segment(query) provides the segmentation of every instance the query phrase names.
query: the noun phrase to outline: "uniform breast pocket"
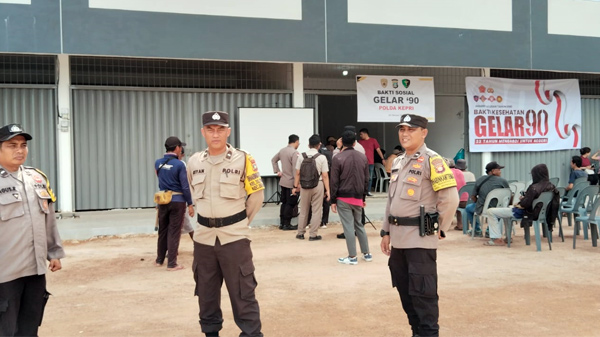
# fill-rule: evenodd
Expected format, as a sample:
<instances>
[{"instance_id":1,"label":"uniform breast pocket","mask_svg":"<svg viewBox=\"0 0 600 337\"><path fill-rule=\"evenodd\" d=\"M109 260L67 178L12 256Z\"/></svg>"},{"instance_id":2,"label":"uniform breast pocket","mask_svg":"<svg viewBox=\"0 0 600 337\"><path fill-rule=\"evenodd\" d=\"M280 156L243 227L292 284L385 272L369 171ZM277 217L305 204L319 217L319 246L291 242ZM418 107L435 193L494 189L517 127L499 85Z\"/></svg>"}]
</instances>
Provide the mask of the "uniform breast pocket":
<instances>
[{"instance_id":1,"label":"uniform breast pocket","mask_svg":"<svg viewBox=\"0 0 600 337\"><path fill-rule=\"evenodd\" d=\"M0 220L5 221L15 218L20 217L24 215L24 208L22 195L18 192L0 194Z\"/></svg>"},{"instance_id":2,"label":"uniform breast pocket","mask_svg":"<svg viewBox=\"0 0 600 337\"><path fill-rule=\"evenodd\" d=\"M231 174L227 175L223 173L220 178L220 196L224 198L235 199L239 199L241 194L241 187L240 176Z\"/></svg>"},{"instance_id":3,"label":"uniform breast pocket","mask_svg":"<svg viewBox=\"0 0 600 337\"><path fill-rule=\"evenodd\" d=\"M401 192L400 198L407 200L419 200L421 192L421 186L422 176L409 176L404 178L401 184Z\"/></svg>"},{"instance_id":4,"label":"uniform breast pocket","mask_svg":"<svg viewBox=\"0 0 600 337\"><path fill-rule=\"evenodd\" d=\"M198 199L202 199L204 194L206 174L202 173L203 174L197 174L193 175L192 180L192 197L194 200Z\"/></svg>"}]
</instances>

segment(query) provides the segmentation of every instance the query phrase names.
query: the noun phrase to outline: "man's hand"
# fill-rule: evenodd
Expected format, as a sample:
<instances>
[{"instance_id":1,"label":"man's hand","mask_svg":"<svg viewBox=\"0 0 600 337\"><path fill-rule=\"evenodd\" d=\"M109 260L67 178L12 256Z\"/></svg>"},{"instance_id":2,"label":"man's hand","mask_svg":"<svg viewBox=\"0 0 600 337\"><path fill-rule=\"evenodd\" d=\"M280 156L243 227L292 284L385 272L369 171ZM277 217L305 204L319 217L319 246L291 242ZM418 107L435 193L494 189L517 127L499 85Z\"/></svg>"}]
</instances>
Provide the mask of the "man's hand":
<instances>
[{"instance_id":1,"label":"man's hand","mask_svg":"<svg viewBox=\"0 0 600 337\"><path fill-rule=\"evenodd\" d=\"M330 201L330 193L331 192L327 191L325 193L327 201Z\"/></svg>"},{"instance_id":2,"label":"man's hand","mask_svg":"<svg viewBox=\"0 0 600 337\"><path fill-rule=\"evenodd\" d=\"M386 164L386 160L382 158L382 164L385 165Z\"/></svg>"},{"instance_id":3,"label":"man's hand","mask_svg":"<svg viewBox=\"0 0 600 337\"><path fill-rule=\"evenodd\" d=\"M188 208L188 215L191 217L193 217L195 212L194 209L193 205L189 205Z\"/></svg>"},{"instance_id":4,"label":"man's hand","mask_svg":"<svg viewBox=\"0 0 600 337\"><path fill-rule=\"evenodd\" d=\"M280 177L282 177L283 173L281 172L277 172L277 176Z\"/></svg>"},{"instance_id":5,"label":"man's hand","mask_svg":"<svg viewBox=\"0 0 600 337\"><path fill-rule=\"evenodd\" d=\"M390 256L391 252L390 243L390 236L388 235L386 235L382 237L381 244L380 243L381 250L386 256Z\"/></svg>"},{"instance_id":6,"label":"man's hand","mask_svg":"<svg viewBox=\"0 0 600 337\"><path fill-rule=\"evenodd\" d=\"M291 194L295 196L296 194L296 188L294 187L293 189L292 187Z\"/></svg>"},{"instance_id":7,"label":"man's hand","mask_svg":"<svg viewBox=\"0 0 600 337\"><path fill-rule=\"evenodd\" d=\"M337 205L335 204L331 204L331 209L333 213L337 213Z\"/></svg>"},{"instance_id":8,"label":"man's hand","mask_svg":"<svg viewBox=\"0 0 600 337\"><path fill-rule=\"evenodd\" d=\"M59 259L51 259L49 265L49 270L51 270L53 272L57 271L62 269L62 267L61 263Z\"/></svg>"}]
</instances>

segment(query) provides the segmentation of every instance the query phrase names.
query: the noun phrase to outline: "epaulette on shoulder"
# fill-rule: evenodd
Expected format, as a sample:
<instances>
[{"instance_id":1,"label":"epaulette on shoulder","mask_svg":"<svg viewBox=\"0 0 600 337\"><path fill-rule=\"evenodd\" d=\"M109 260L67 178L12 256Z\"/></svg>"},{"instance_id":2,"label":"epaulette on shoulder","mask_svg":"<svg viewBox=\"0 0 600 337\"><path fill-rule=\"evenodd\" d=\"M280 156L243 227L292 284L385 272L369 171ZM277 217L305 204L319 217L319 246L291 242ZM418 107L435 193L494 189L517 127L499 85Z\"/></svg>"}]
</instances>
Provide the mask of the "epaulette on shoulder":
<instances>
[{"instance_id":1,"label":"epaulette on shoulder","mask_svg":"<svg viewBox=\"0 0 600 337\"><path fill-rule=\"evenodd\" d=\"M26 166L23 167L25 168L34 170L40 174L45 178L46 182L46 189L51 198L51 202L56 202L56 197L53 191L50 186L50 182L47 176L44 172L37 168Z\"/></svg>"},{"instance_id":2,"label":"epaulette on shoulder","mask_svg":"<svg viewBox=\"0 0 600 337\"><path fill-rule=\"evenodd\" d=\"M242 152L246 154L248 154L248 151L238 148L235 148L235 150Z\"/></svg>"},{"instance_id":3,"label":"epaulette on shoulder","mask_svg":"<svg viewBox=\"0 0 600 337\"><path fill-rule=\"evenodd\" d=\"M433 157L438 156L440 155L436 152L430 149L427 149L427 152L426 152L429 157Z\"/></svg>"}]
</instances>

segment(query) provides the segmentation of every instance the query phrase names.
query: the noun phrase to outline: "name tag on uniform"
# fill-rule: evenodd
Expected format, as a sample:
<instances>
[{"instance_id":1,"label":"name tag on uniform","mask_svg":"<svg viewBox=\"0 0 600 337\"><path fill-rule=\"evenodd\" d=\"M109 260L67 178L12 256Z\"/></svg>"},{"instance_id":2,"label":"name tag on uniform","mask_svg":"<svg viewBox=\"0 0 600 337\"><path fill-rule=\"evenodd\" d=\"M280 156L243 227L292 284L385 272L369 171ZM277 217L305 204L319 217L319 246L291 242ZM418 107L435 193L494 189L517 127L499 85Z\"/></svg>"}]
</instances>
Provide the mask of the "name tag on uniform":
<instances>
[{"instance_id":1,"label":"name tag on uniform","mask_svg":"<svg viewBox=\"0 0 600 337\"><path fill-rule=\"evenodd\" d=\"M398 174L392 174L392 176L390 178L390 182L395 182L398 178Z\"/></svg>"}]
</instances>

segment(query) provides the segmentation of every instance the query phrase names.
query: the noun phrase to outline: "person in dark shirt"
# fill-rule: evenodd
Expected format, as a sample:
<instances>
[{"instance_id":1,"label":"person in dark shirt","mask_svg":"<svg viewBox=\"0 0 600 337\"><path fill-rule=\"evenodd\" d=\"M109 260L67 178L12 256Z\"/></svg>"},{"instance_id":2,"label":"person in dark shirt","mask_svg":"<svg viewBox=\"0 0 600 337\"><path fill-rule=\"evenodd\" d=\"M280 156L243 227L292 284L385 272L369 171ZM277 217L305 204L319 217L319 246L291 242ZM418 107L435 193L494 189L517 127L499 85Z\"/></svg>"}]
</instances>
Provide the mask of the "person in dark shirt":
<instances>
[{"instance_id":1,"label":"person in dark shirt","mask_svg":"<svg viewBox=\"0 0 600 337\"><path fill-rule=\"evenodd\" d=\"M156 266L162 266L168 250L168 262L167 271L173 271L184 269L182 265L177 264L177 258L182 226L187 203L188 214L193 217L194 211L187 175L186 165L178 159L185 144L176 137L169 137L165 142L166 154L155 161L155 168L159 184L160 191L172 191L172 198L170 202L162 205L158 205L158 213L159 223Z\"/></svg>"}]
</instances>

